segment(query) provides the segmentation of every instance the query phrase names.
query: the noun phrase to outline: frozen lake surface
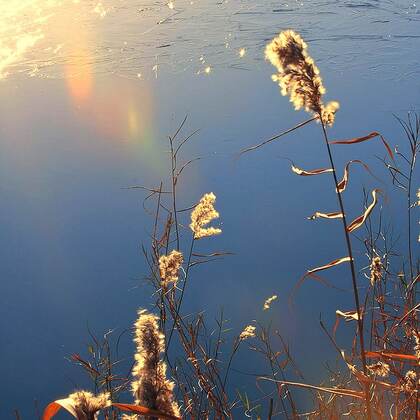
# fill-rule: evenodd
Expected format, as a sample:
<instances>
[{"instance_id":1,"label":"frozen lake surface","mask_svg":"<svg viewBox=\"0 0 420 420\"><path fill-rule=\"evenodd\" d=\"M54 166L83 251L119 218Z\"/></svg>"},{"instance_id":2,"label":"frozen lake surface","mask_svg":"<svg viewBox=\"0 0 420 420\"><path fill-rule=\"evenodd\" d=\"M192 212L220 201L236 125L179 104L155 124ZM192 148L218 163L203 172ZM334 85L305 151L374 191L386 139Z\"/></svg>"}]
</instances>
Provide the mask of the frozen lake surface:
<instances>
[{"instance_id":1,"label":"frozen lake surface","mask_svg":"<svg viewBox=\"0 0 420 420\"><path fill-rule=\"evenodd\" d=\"M304 270L341 256L345 246L336 224L306 221L315 210L335 208L330 178L304 180L292 174L286 156L304 168L322 167L327 162L317 128L311 127L238 160L234 158L240 149L265 139L304 120L305 114L294 112L287 99L282 97L270 79L273 70L263 57L264 44L282 30L291 28L301 33L321 71L329 98L342 103L331 136L348 138L379 130L394 146L404 141L395 117L420 108L420 7L413 1L244 1L176 0L172 2L124 0L11 0L0 3L0 244L2 251L0 288L2 383L1 419L11 418L16 407L24 418L33 418L35 399L40 406L87 383L82 371L67 361L71 353L85 354L89 339L87 325L98 334L114 328L117 334L132 325L138 307L151 307L150 292L141 279L147 271L139 247L147 241L151 220L142 209L143 193L121 188L134 184L157 185L168 169L167 136L174 132L185 115L189 115L184 133L200 130L187 149L184 158L203 157L181 180L180 199L187 207L207 191L215 191L224 234L200 245L204 251L223 249L236 254L197 270L186 297L189 311L205 310L212 320L223 306L233 328L238 330L254 319L273 322L286 336L312 383L322 377L324 359L336 357L319 327L319 314L332 323L336 309L352 309L352 298L347 270L337 270L327 278L343 291L326 288L310 282L300 289L293 310L288 307L288 296ZM353 157L365 160L380 179L388 179L377 157L385 154L378 141L351 148L336 148L337 163L341 165ZM357 215L362 207L363 188L377 187L377 181L357 170L346 199L350 210ZM401 212L404 204L387 182L389 201L383 205L391 221ZM263 301L274 293L279 296L269 315L261 312ZM125 334L120 351L128 361L132 356L131 337ZM362 244L357 251L359 270L367 264ZM236 367L246 370L246 355ZM238 377L237 387L251 383Z\"/></svg>"}]
</instances>

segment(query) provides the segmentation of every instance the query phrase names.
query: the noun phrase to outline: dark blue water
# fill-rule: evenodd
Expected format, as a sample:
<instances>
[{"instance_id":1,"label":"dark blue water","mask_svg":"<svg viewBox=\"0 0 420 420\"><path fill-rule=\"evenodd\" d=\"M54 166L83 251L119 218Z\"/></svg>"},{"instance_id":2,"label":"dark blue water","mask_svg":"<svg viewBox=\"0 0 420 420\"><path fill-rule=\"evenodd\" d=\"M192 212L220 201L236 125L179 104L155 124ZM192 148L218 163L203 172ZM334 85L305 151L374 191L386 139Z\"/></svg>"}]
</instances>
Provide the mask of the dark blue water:
<instances>
[{"instance_id":1,"label":"dark blue water","mask_svg":"<svg viewBox=\"0 0 420 420\"><path fill-rule=\"evenodd\" d=\"M34 399L41 406L87 383L83 372L66 359L73 353L85 354L90 341L87 326L100 335L112 328L118 334L132 325L138 307L151 307L150 291L142 280L147 271L141 252L141 244L147 244L152 221L142 208L143 193L121 188L130 185L158 185L169 169L167 138L188 114L184 134L201 129L185 150L185 159L204 157L180 179L179 204L188 206L208 191L216 193L223 235L198 242L198 252L231 251L234 255L195 270L186 297L186 311L206 310L210 324L222 307L236 333L252 320L269 321L283 333L311 383L321 379L324 360L336 358L319 325L319 313L332 325L336 309L353 309L348 268L340 266L325 277L343 291L329 289L310 281L299 290L293 310L287 305L290 293L304 270L346 255L339 222L309 221L305 218L317 210L334 211L336 203L329 175L305 179L292 174L286 156L305 169L328 166L319 126L315 124L237 160L234 155L245 146L259 142L307 118L303 113L296 113L269 78L274 70L263 59L264 44L282 29L293 28L304 36L323 76L328 98L340 101L341 107L331 137L348 138L375 130L383 133L392 145L404 144L404 136L393 115L419 109L420 9L411 1L352 1L250 2L176 1L172 10L164 2L128 1L49 2L30 0L2 5L0 60L0 245L2 250L0 294L1 368L0 418L8 419L16 407L25 419L34 418ZM381 143L374 141L351 148L338 145L334 151L339 168L349 159L362 158L386 184L379 184L359 168L352 172L350 186L345 198L349 213L355 216L362 211L362 187L385 189L390 201L382 203L384 213L402 234L400 245L404 250L403 197L391 188L386 173L376 157L386 155ZM264 373L264 365L247 349L235 367L251 373ZM125 334L119 352L129 360L132 356L131 337ZM361 244L356 244L357 268L368 265ZM273 294L280 296L267 314L261 311L264 300ZM255 380L235 375L237 387L249 386Z\"/></svg>"}]
</instances>

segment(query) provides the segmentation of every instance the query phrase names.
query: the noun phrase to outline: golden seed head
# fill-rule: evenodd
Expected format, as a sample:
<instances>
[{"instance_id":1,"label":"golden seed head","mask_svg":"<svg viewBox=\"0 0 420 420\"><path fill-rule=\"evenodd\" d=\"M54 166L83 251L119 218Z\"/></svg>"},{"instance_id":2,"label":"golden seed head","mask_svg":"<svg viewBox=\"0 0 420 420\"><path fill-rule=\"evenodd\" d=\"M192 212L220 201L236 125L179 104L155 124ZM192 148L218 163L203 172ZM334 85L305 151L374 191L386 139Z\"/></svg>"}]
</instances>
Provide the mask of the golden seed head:
<instances>
[{"instance_id":1,"label":"golden seed head","mask_svg":"<svg viewBox=\"0 0 420 420\"><path fill-rule=\"evenodd\" d=\"M135 404L144 406L155 409L174 416L179 416L179 409L178 405L174 400L173 393L174 383L166 378L166 365L161 356L165 349L164 336L159 329L158 320L157 316L149 313L145 310L139 310L138 314L138 318L134 325L135 327L135 336L134 341L136 346L135 361L132 373L133 377L132 386L132 390L135 400Z\"/></svg>"},{"instance_id":2,"label":"golden seed head","mask_svg":"<svg viewBox=\"0 0 420 420\"><path fill-rule=\"evenodd\" d=\"M412 330L412 334L414 338L415 345L414 346L414 351L420 365L420 332L419 334L416 330Z\"/></svg>"},{"instance_id":3,"label":"golden seed head","mask_svg":"<svg viewBox=\"0 0 420 420\"><path fill-rule=\"evenodd\" d=\"M326 91L321 78L319 70L315 64L313 59L307 54L307 46L299 34L291 30L287 30L282 32L267 45L265 51L265 56L277 70L277 74L272 76L273 81L278 82L282 95L288 95L296 110L303 108L307 111L313 113L316 117L321 118L323 123L329 125L333 125L335 113L339 109L339 104L335 101L324 105L322 101L322 96Z\"/></svg>"},{"instance_id":4,"label":"golden seed head","mask_svg":"<svg viewBox=\"0 0 420 420\"><path fill-rule=\"evenodd\" d=\"M336 101L331 101L326 104L327 105L322 105L322 110L321 114L322 120L325 124L331 126L334 124L335 120L335 114L341 105Z\"/></svg>"},{"instance_id":5,"label":"golden seed head","mask_svg":"<svg viewBox=\"0 0 420 420\"><path fill-rule=\"evenodd\" d=\"M247 325L249 326L246 326L239 336L239 339L242 340L248 339L254 337L255 337L256 334L255 333L256 327L251 325Z\"/></svg>"},{"instance_id":6,"label":"golden seed head","mask_svg":"<svg viewBox=\"0 0 420 420\"><path fill-rule=\"evenodd\" d=\"M198 239L215 235L219 234L223 231L221 229L212 227L203 227L208 224L213 220L219 217L219 213L215 210L214 205L216 197L212 192L204 195L200 200L200 201L194 209L191 214L191 222L190 227L194 234L194 238Z\"/></svg>"},{"instance_id":7,"label":"golden seed head","mask_svg":"<svg viewBox=\"0 0 420 420\"><path fill-rule=\"evenodd\" d=\"M417 375L415 371L411 370L407 371L404 378L402 382L402 390L406 392L411 393L415 391L420 383L420 381L417 381Z\"/></svg>"},{"instance_id":8,"label":"golden seed head","mask_svg":"<svg viewBox=\"0 0 420 420\"><path fill-rule=\"evenodd\" d=\"M389 375L390 369L389 365L383 362L380 361L376 363L371 365L367 365L368 370L373 374L376 375L383 377L387 377Z\"/></svg>"},{"instance_id":9,"label":"golden seed head","mask_svg":"<svg viewBox=\"0 0 420 420\"><path fill-rule=\"evenodd\" d=\"M168 255L162 255L159 259L159 266L160 276L163 284L166 285L171 282L175 283L178 281L180 268L183 262L183 256L181 252L174 250Z\"/></svg>"},{"instance_id":10,"label":"golden seed head","mask_svg":"<svg viewBox=\"0 0 420 420\"><path fill-rule=\"evenodd\" d=\"M263 310L267 310L270 309L271 303L275 300L277 299L277 295L274 295L266 299L266 301L265 301L263 306Z\"/></svg>"},{"instance_id":11,"label":"golden seed head","mask_svg":"<svg viewBox=\"0 0 420 420\"><path fill-rule=\"evenodd\" d=\"M73 407L78 417L82 419L87 418L85 419L92 418L99 411L111 405L110 397L110 393L103 393L96 396L89 392L81 390L71 394L68 397L72 402Z\"/></svg>"},{"instance_id":12,"label":"golden seed head","mask_svg":"<svg viewBox=\"0 0 420 420\"><path fill-rule=\"evenodd\" d=\"M372 258L370 268L370 282L373 288L376 282L380 281L382 277L382 272L383 266L380 257L376 256L376 257Z\"/></svg>"}]
</instances>

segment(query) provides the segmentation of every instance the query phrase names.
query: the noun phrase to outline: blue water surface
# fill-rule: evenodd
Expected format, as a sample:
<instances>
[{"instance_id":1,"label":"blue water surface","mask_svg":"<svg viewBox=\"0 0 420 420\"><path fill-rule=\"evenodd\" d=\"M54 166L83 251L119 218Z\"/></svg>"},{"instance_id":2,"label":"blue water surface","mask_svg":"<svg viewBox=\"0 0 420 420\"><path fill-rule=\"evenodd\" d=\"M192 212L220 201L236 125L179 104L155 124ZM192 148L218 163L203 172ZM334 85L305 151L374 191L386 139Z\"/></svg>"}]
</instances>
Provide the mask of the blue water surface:
<instances>
[{"instance_id":1,"label":"blue water surface","mask_svg":"<svg viewBox=\"0 0 420 420\"><path fill-rule=\"evenodd\" d=\"M131 185L155 186L168 175L169 161L167 138L187 115L183 136L199 129L184 150L183 160L200 157L179 179L179 205L188 207L208 191L215 192L223 235L198 242L197 252L230 251L233 255L194 270L185 299L185 312L205 311L211 325L223 307L232 336L254 320L272 324L283 333L308 381L315 384L323 378L325 361L335 362L336 354L319 326L320 313L330 327L335 322L335 309L354 310L348 268L339 267L324 276L338 289L328 288L310 280L299 289L292 308L288 301L295 284L307 269L346 255L340 221L309 221L305 218L317 210L338 210L330 176L303 178L291 173L289 158L306 170L329 166L319 126L312 124L255 152L237 158L238 151L305 120L305 112L296 112L270 79L273 69L264 59L264 45L281 30L291 28L301 33L322 73L328 98L342 104L330 138L349 138L380 130L393 146L405 147L404 135L393 114L401 116L420 107L420 8L412 1L247 1L177 0L169 7L165 1L125 0L83 1L13 0L0 5L0 245L2 250L0 291L1 371L0 418L9 419L17 408L25 420L35 418L36 409L82 386L91 386L82 370L68 360L74 352L86 356L90 340L88 327L100 337L111 328L117 336L132 325L138 307L152 308L151 292L142 279L147 272L140 245L148 245L152 219L143 209L144 192L122 188ZM336 146L334 152L338 169L351 159L363 159L384 184L355 167L345 199L349 214L356 216L363 210L363 189L382 188L389 199L381 201L382 210L401 238L396 247L405 252L406 225L404 196L393 188L380 160L387 152L378 140L352 147ZM234 364L235 370L256 375L266 372L264 362L244 346L244 351ZM231 385L257 395L254 376L235 374ZM128 366L133 350L129 331L121 339L119 351ZM368 264L363 245L355 238L357 269L362 269ZM279 297L268 313L261 311L264 300L275 293ZM347 344L352 327L345 325L341 345ZM183 248L186 252L189 231L183 231ZM368 281L360 274L360 284Z\"/></svg>"}]
</instances>

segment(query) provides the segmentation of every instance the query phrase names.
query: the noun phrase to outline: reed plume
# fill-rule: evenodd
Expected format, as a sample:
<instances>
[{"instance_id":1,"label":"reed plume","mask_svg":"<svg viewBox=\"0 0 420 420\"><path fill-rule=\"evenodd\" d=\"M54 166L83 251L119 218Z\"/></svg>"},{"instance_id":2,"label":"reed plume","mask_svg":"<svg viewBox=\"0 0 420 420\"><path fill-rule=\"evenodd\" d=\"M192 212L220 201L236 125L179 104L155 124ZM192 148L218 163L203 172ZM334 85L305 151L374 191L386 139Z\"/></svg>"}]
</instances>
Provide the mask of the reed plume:
<instances>
[{"instance_id":1,"label":"reed plume","mask_svg":"<svg viewBox=\"0 0 420 420\"><path fill-rule=\"evenodd\" d=\"M174 250L168 255L162 255L159 259L159 267L160 275L162 282L162 284L166 286L170 283L177 283L179 276L179 271L183 262L183 254L178 251Z\"/></svg>"},{"instance_id":2,"label":"reed plume","mask_svg":"<svg viewBox=\"0 0 420 420\"><path fill-rule=\"evenodd\" d=\"M417 380L417 375L415 371L411 370L410 370L408 371L407 371L404 378L403 377L402 386L402 390L410 394L415 392L417 388L420 384L420 381Z\"/></svg>"},{"instance_id":3,"label":"reed plume","mask_svg":"<svg viewBox=\"0 0 420 420\"><path fill-rule=\"evenodd\" d=\"M240 333L239 338L239 340L243 340L255 337L256 336L255 332L256 328L257 327L249 325L244 328L244 330Z\"/></svg>"},{"instance_id":4,"label":"reed plume","mask_svg":"<svg viewBox=\"0 0 420 420\"><path fill-rule=\"evenodd\" d=\"M266 310L270 309L271 305L271 303L277 299L277 295L274 295L266 299L263 306L263 310Z\"/></svg>"},{"instance_id":5,"label":"reed plume","mask_svg":"<svg viewBox=\"0 0 420 420\"><path fill-rule=\"evenodd\" d=\"M95 396L91 393L86 391L78 391L71 394L67 398L71 401L71 405L76 415L78 420L95 420L97 412L111 405L110 397L109 393L105 393Z\"/></svg>"},{"instance_id":6,"label":"reed plume","mask_svg":"<svg viewBox=\"0 0 420 420\"><path fill-rule=\"evenodd\" d=\"M213 236L221 233L223 231L221 229L212 227L204 227L207 225L213 220L219 217L219 213L215 210L214 205L216 197L212 192L206 194L202 197L197 205L194 209L191 214L191 222L190 227L194 234L194 239L199 239L205 237Z\"/></svg>"},{"instance_id":7,"label":"reed plume","mask_svg":"<svg viewBox=\"0 0 420 420\"><path fill-rule=\"evenodd\" d=\"M320 118L324 124L333 125L336 111L339 109L339 103L335 101L330 102L325 105L323 104L322 97L326 91L321 78L319 70L314 61L307 53L307 45L299 35L290 29L282 32L267 45L265 51L265 56L277 70L277 74L272 76L273 81L277 82L280 86L282 95L288 95L296 110L303 108L308 112L313 113L315 117Z\"/></svg>"},{"instance_id":8,"label":"reed plume","mask_svg":"<svg viewBox=\"0 0 420 420\"><path fill-rule=\"evenodd\" d=\"M132 373L134 378L132 382L132 390L136 404L174 416L179 416L179 409L178 405L174 400L173 393L174 383L166 378L166 365L161 356L165 349L164 336L160 331L158 325L158 317L149 313L145 310L139 310L138 314L138 318L135 324L135 336L134 341L136 345L135 362ZM140 419L144 419L143 415L135 418Z\"/></svg>"},{"instance_id":9,"label":"reed plume","mask_svg":"<svg viewBox=\"0 0 420 420\"><path fill-rule=\"evenodd\" d=\"M414 338L415 345L414 346L414 352L418 360L418 364L420 365L420 333L416 330L413 329L412 331L412 335Z\"/></svg>"},{"instance_id":10,"label":"reed plume","mask_svg":"<svg viewBox=\"0 0 420 420\"><path fill-rule=\"evenodd\" d=\"M375 283L381 280L382 276L382 271L383 267L382 265L381 258L379 257L374 257L371 262L370 269L370 282L372 286L373 287Z\"/></svg>"},{"instance_id":11,"label":"reed plume","mask_svg":"<svg viewBox=\"0 0 420 420\"><path fill-rule=\"evenodd\" d=\"M377 375L382 377L386 377L389 375L390 371L390 366L386 363L380 361L376 363L371 365L367 365L368 371L375 375Z\"/></svg>"}]
</instances>

